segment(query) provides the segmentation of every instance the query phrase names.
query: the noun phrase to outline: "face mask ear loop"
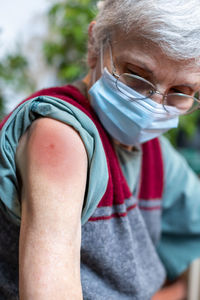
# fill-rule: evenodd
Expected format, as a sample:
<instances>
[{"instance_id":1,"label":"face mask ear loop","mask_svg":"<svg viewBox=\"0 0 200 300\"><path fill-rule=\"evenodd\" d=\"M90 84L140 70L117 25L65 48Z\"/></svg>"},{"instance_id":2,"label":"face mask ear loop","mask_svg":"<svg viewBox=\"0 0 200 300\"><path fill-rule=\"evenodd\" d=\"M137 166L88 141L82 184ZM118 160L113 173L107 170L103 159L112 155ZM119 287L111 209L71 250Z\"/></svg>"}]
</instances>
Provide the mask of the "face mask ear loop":
<instances>
[{"instance_id":1,"label":"face mask ear loop","mask_svg":"<svg viewBox=\"0 0 200 300\"><path fill-rule=\"evenodd\" d=\"M104 70L103 65L103 57L104 53L102 52L104 52L104 48L103 43L101 43L100 54L100 62L101 70L101 74L103 74L103 68Z\"/></svg>"},{"instance_id":2,"label":"face mask ear loop","mask_svg":"<svg viewBox=\"0 0 200 300\"><path fill-rule=\"evenodd\" d=\"M103 74L103 43L101 43L100 50L100 62L101 74ZM95 68L92 74L92 84L94 84L96 80L96 68Z\"/></svg>"},{"instance_id":3,"label":"face mask ear loop","mask_svg":"<svg viewBox=\"0 0 200 300\"><path fill-rule=\"evenodd\" d=\"M92 73L92 85L95 83L96 79L96 68L95 68Z\"/></svg>"},{"instance_id":4,"label":"face mask ear loop","mask_svg":"<svg viewBox=\"0 0 200 300\"><path fill-rule=\"evenodd\" d=\"M116 69L114 65L113 59L111 46L110 42L108 42L110 57L111 67L112 73L116 73Z\"/></svg>"}]
</instances>

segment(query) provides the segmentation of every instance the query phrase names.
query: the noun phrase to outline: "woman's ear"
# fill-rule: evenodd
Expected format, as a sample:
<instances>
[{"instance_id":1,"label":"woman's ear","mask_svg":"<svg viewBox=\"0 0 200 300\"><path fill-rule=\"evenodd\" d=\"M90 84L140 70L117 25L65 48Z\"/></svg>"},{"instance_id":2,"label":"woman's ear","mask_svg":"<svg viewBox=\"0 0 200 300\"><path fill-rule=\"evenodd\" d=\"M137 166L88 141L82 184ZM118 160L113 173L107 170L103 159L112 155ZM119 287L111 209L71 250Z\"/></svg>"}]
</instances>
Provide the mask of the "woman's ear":
<instances>
[{"instance_id":1,"label":"woman's ear","mask_svg":"<svg viewBox=\"0 0 200 300\"><path fill-rule=\"evenodd\" d=\"M97 60L97 54L95 50L93 31L93 29L96 23L96 21L92 21L89 26L88 31L88 38L89 36L88 41L88 64L90 68L94 68L96 66Z\"/></svg>"}]
</instances>

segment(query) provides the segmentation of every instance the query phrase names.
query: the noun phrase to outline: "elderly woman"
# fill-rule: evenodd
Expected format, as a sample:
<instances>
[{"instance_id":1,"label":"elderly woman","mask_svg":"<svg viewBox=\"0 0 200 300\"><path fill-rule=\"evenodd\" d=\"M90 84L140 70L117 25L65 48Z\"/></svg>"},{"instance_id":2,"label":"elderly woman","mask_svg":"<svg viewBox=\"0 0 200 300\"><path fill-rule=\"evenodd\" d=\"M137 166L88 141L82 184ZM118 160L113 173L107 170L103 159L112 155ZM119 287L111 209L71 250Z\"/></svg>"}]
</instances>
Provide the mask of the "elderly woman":
<instances>
[{"instance_id":1,"label":"elderly woman","mask_svg":"<svg viewBox=\"0 0 200 300\"><path fill-rule=\"evenodd\" d=\"M185 297L185 285L181 279L172 287L161 289L166 279L175 281L186 270L191 261L200 255L200 183L186 163L161 134L178 126L179 115L190 113L200 106L199 94L200 84L200 0L106 0L100 4L97 19L89 25L88 64L90 71L84 79L71 85L39 91L20 104L1 124L0 148L1 154L0 160L1 182L0 197L1 201L0 266L0 300L18 300L18 292L21 300L79 300L137 300L161 299L180 300ZM19 245L19 262L18 257L18 241Z\"/></svg>"}]
</instances>

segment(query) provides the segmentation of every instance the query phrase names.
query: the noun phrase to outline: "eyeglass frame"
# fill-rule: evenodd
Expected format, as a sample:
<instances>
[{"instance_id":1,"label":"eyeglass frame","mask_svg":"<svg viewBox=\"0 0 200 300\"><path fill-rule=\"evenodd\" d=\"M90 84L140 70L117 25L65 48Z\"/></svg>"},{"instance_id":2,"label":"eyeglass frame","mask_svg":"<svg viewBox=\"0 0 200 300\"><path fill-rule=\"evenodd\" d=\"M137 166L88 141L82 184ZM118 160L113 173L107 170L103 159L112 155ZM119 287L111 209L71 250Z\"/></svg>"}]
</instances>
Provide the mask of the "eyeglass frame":
<instances>
[{"instance_id":1,"label":"eyeglass frame","mask_svg":"<svg viewBox=\"0 0 200 300\"><path fill-rule=\"evenodd\" d=\"M137 75L132 74L128 73L117 74L115 65L113 59L111 42L110 41L107 41L109 48L110 57L111 63L111 73L116 79L116 88L123 94L119 88L117 84L118 81L121 76L126 75L143 81L152 86L153 90L151 91L150 89L149 93L150 92L148 97L140 98L136 98L134 97L132 98L129 96L130 101L140 100L144 100L150 98L154 95L157 94L162 96L162 102L163 108L167 111L166 106L165 108L164 100L170 96L179 96L192 98L193 100L199 104L197 107L190 111L188 110L187 112L181 113L180 111L180 115L186 115L191 113L199 109L200 109L200 103L200 99L196 98L196 97L181 93L170 93L166 95L157 90L156 86L152 83L144 78ZM100 57L101 71L103 74L103 45L101 45L101 52Z\"/></svg>"}]
</instances>

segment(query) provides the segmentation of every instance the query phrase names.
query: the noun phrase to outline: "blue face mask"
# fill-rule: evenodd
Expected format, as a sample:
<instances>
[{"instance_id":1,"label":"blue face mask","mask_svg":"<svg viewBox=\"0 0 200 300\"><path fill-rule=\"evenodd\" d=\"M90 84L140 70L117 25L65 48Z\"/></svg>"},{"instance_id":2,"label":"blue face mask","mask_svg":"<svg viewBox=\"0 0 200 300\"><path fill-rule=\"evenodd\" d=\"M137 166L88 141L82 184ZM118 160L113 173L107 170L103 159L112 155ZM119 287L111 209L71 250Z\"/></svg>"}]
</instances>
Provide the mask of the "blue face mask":
<instances>
[{"instance_id":1,"label":"blue face mask","mask_svg":"<svg viewBox=\"0 0 200 300\"><path fill-rule=\"evenodd\" d=\"M99 80L96 81L94 85L90 88L89 93L91 96L91 104L98 116L101 122L104 127L112 137L121 143L127 145L138 145L159 136L170 129L178 127L178 114L180 113L176 108L168 106L166 111L162 105L148 98L141 100L130 101L130 99L119 91L116 86L116 79L110 74L106 68L104 68L103 73ZM141 98L141 95L121 82L120 83L120 90L126 90L126 94L129 93L132 98Z\"/></svg>"}]
</instances>

